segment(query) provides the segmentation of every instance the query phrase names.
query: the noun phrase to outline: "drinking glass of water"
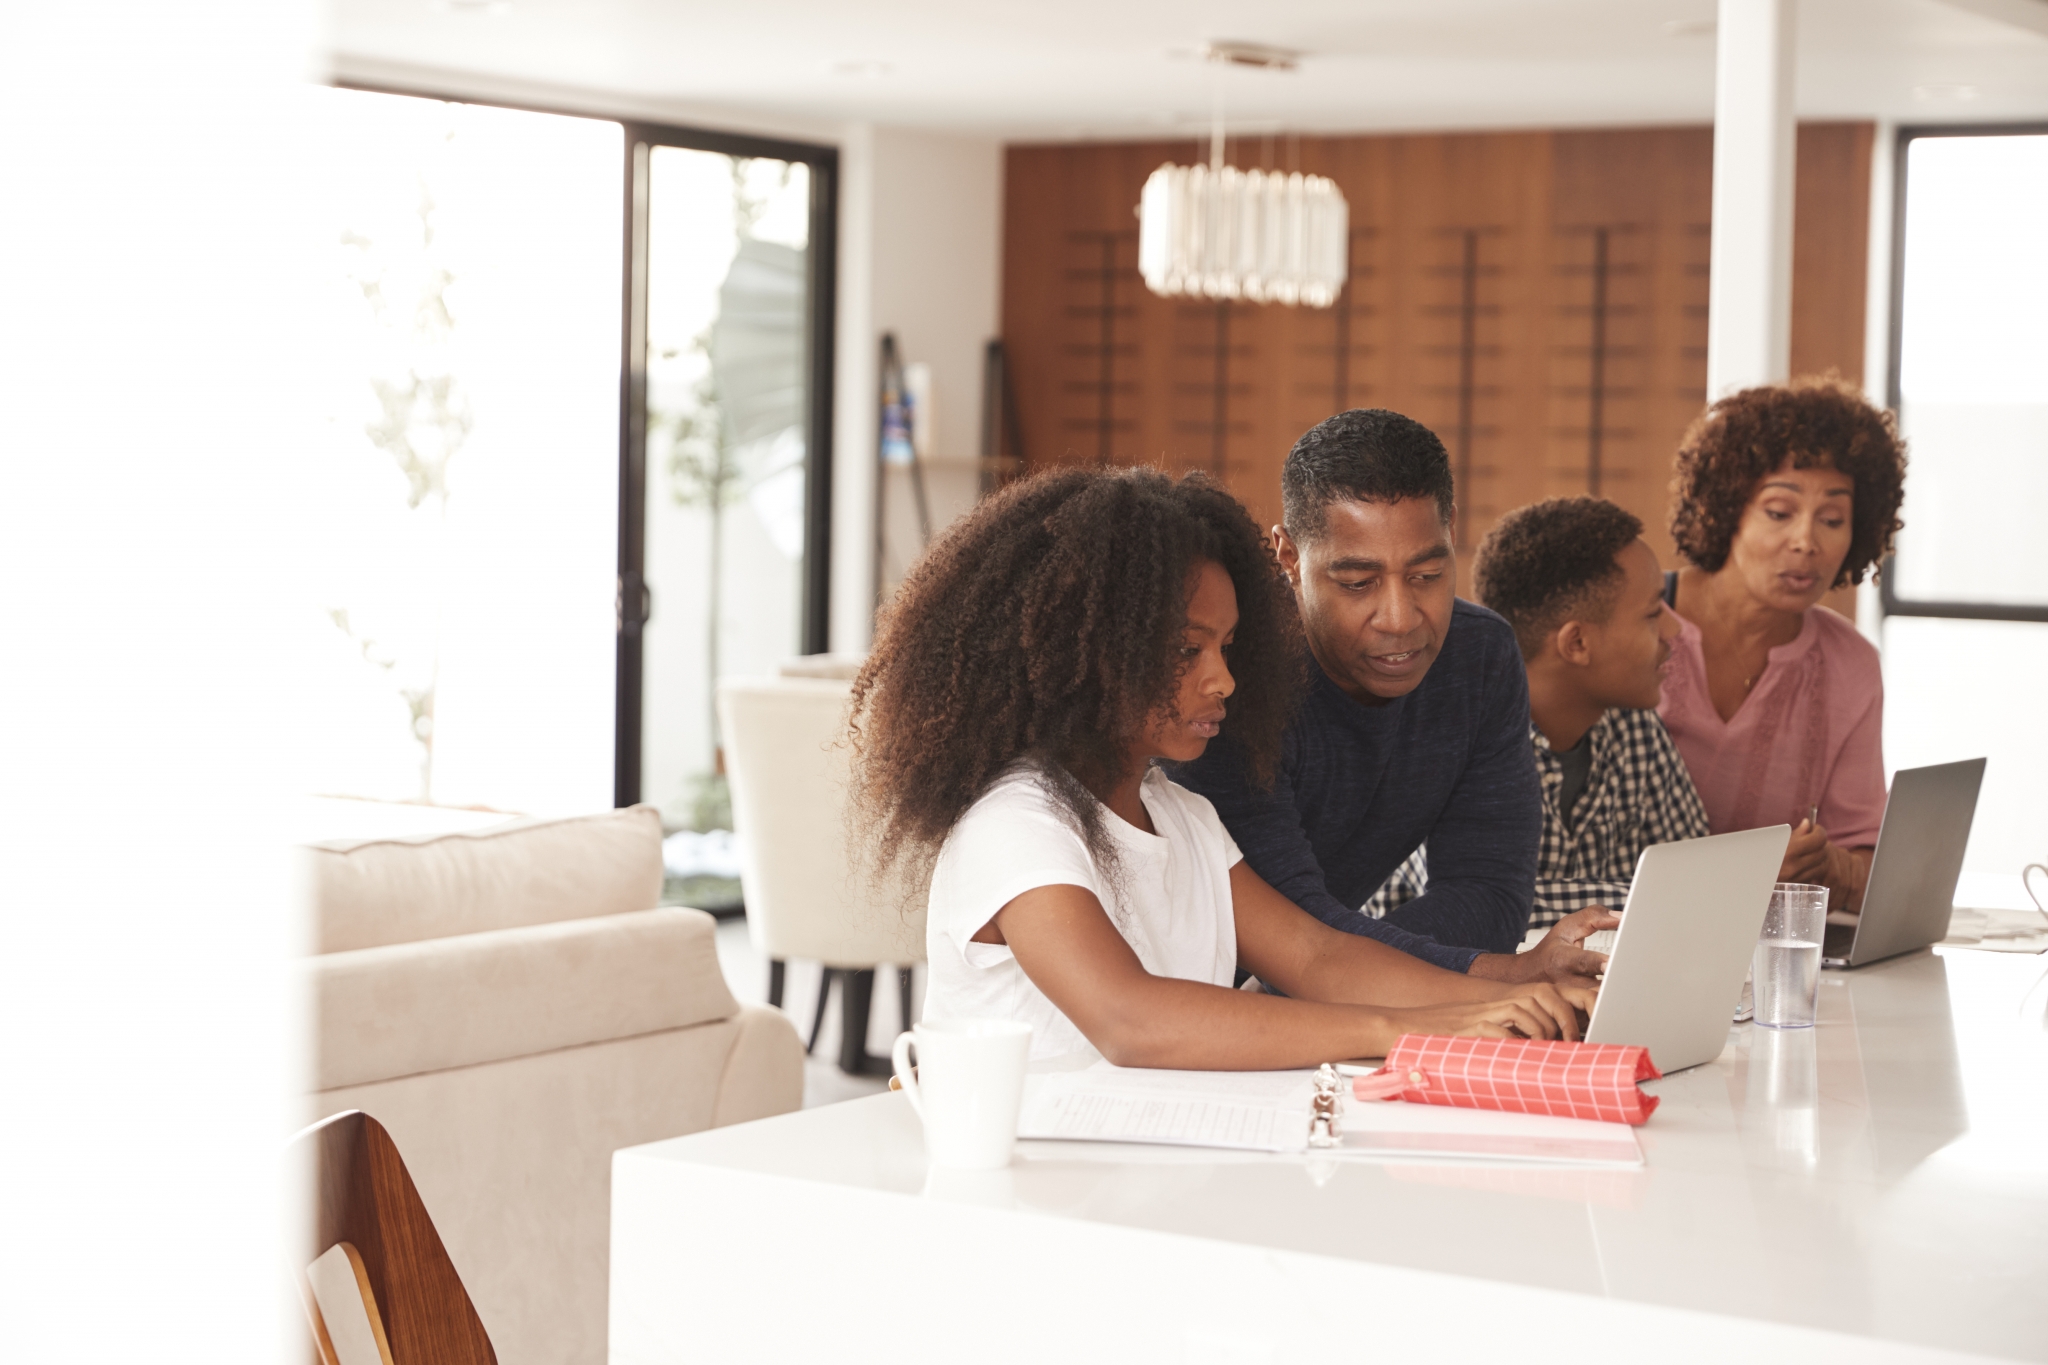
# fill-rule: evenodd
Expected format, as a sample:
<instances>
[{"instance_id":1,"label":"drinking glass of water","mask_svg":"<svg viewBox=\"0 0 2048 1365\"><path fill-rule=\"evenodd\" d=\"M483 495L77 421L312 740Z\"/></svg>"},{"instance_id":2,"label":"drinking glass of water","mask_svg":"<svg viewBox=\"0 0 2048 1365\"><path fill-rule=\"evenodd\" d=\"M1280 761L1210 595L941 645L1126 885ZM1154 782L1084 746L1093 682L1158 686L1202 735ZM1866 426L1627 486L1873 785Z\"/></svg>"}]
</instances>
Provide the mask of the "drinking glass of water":
<instances>
[{"instance_id":1,"label":"drinking glass of water","mask_svg":"<svg viewBox=\"0 0 2048 1365\"><path fill-rule=\"evenodd\" d=\"M1760 938L1753 955L1754 1023L1771 1028L1807 1028L1815 1024L1828 891L1824 886L1780 882L1774 886Z\"/></svg>"}]
</instances>

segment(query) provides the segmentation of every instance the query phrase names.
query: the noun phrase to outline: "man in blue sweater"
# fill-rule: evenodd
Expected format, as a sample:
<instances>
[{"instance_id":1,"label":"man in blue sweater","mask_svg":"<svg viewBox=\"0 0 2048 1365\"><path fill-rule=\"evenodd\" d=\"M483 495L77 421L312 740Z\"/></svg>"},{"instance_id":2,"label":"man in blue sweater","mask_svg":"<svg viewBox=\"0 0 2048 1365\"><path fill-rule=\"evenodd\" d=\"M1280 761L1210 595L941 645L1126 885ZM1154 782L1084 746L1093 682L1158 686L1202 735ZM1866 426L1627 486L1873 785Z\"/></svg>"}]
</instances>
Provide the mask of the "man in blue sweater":
<instances>
[{"instance_id":1,"label":"man in blue sweater","mask_svg":"<svg viewBox=\"0 0 2048 1365\"><path fill-rule=\"evenodd\" d=\"M1578 946L1595 925L1590 915L1567 916L1533 952L1516 955L1530 917L1542 812L1539 783L1529 756L1529 693L1515 634L1500 616L1455 596L1453 477L1443 444L1426 426L1387 410L1352 410L1328 419L1304 435L1289 453L1282 476L1284 523L1272 531L1278 561L1295 589L1311 657L1307 695L1285 738L1280 774L1270 792L1253 789L1233 748L1221 742L1172 775L1210 800L1254 871L1317 918L1347 932L1368 935L1448 969L1504 980L1592 976L1605 959ZM1430 872L1426 891L1380 920L1360 908L1426 839Z\"/></svg>"}]
</instances>

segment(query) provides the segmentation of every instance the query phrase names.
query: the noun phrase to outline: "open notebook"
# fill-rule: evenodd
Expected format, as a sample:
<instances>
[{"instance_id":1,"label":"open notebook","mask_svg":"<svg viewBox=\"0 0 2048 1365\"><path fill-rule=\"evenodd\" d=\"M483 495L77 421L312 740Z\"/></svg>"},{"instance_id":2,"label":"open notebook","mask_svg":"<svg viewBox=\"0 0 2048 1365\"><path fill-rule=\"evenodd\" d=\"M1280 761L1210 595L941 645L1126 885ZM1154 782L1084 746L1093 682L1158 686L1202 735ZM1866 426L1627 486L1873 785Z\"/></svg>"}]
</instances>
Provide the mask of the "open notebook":
<instances>
[{"instance_id":1,"label":"open notebook","mask_svg":"<svg viewBox=\"0 0 2048 1365\"><path fill-rule=\"evenodd\" d=\"M1102 1062L1081 1070L1027 1076L1018 1136L1028 1139L1144 1143L1286 1153L1307 1153L1314 1073L1308 1071L1231 1073L1128 1069ZM1362 1102L1345 1099L1341 1146L1315 1149L1317 1155L1382 1159L1514 1161L1606 1166L1641 1166L1643 1158L1633 1130L1624 1124L1394 1102Z\"/></svg>"}]
</instances>

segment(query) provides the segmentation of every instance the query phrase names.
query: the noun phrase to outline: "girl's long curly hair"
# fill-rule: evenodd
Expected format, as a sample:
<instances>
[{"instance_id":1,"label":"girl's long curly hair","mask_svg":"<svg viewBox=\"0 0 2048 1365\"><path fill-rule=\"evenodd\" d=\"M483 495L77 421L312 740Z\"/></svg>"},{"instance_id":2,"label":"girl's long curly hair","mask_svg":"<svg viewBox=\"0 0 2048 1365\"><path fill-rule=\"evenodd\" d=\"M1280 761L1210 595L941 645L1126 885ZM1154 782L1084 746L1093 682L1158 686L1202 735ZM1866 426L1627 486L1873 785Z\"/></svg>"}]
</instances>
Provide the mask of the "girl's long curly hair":
<instances>
[{"instance_id":1,"label":"girl's long curly hair","mask_svg":"<svg viewBox=\"0 0 2048 1365\"><path fill-rule=\"evenodd\" d=\"M889 609L852 691L853 821L867 833L872 869L926 874L953 825L1011 763L1030 759L1105 871L1117 866L1097 800L1125 772L1130 741L1152 717L1174 709L1191 574L1204 560L1219 563L1234 583L1240 617L1229 659L1236 685L1218 741L1237 745L1255 782L1270 783L1304 668L1294 601L1251 517L1236 500L1200 473L1175 480L1157 469L1068 469L1028 477L993 494L936 541L913 567Z\"/></svg>"}]
</instances>

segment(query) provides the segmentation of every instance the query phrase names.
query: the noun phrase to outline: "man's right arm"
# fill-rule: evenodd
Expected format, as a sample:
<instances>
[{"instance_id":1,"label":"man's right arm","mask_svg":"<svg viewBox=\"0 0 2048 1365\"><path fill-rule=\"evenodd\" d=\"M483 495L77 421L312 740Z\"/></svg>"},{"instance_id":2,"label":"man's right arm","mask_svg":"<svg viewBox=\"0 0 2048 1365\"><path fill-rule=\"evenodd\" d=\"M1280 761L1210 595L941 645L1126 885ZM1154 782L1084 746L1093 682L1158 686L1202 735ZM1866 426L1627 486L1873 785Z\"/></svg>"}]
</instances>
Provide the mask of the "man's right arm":
<instances>
[{"instance_id":1,"label":"man's right arm","mask_svg":"<svg viewBox=\"0 0 2048 1365\"><path fill-rule=\"evenodd\" d=\"M1344 932L1369 937L1447 970L1465 973L1478 953L1471 949L1451 947L1367 915L1332 895L1297 809L1291 784L1293 736L1270 792L1254 791L1232 746L1226 740L1212 743L1203 758L1172 771L1173 778L1210 800L1250 867L1269 885L1318 920Z\"/></svg>"},{"instance_id":2,"label":"man's right arm","mask_svg":"<svg viewBox=\"0 0 2048 1365\"><path fill-rule=\"evenodd\" d=\"M1618 912L1626 903L1631 888L1628 880L1553 878L1538 877L1534 885L1534 910L1530 923L1531 928L1548 927L1576 911L1597 906Z\"/></svg>"}]
</instances>

